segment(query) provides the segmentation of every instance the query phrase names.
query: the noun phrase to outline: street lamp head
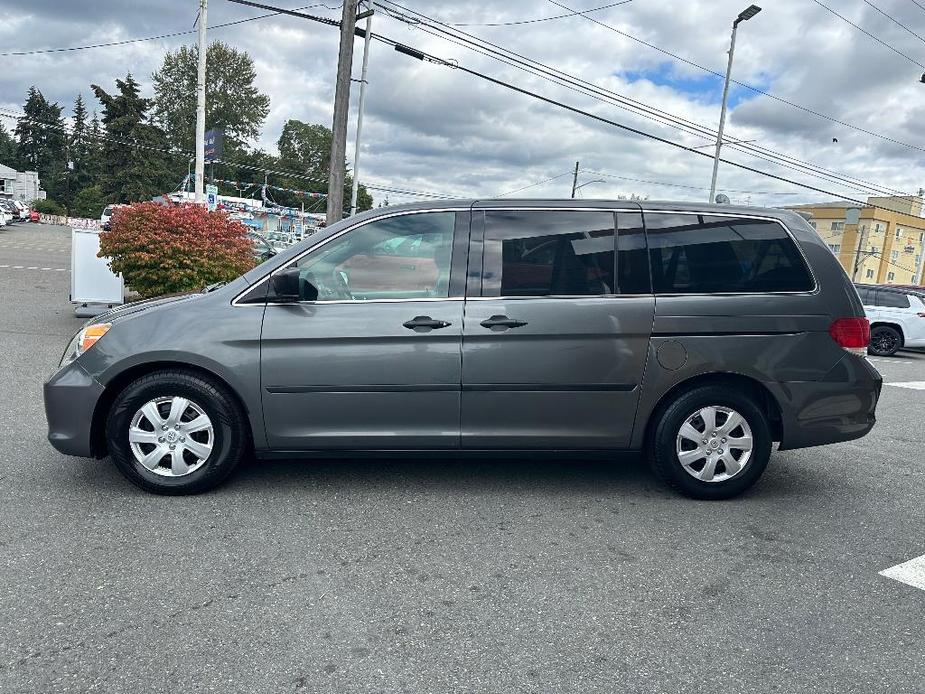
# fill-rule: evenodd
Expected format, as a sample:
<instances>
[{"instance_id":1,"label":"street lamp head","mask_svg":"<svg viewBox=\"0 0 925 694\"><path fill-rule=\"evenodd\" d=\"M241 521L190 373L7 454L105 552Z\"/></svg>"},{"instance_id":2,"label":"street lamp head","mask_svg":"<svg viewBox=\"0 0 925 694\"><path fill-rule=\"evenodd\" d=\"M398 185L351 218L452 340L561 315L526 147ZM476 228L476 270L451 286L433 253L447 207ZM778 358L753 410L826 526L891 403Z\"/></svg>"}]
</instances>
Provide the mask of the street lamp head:
<instances>
[{"instance_id":1,"label":"street lamp head","mask_svg":"<svg viewBox=\"0 0 925 694\"><path fill-rule=\"evenodd\" d=\"M736 20L736 25L740 22L749 20L760 12L762 8L753 4L741 12L738 16Z\"/></svg>"}]
</instances>

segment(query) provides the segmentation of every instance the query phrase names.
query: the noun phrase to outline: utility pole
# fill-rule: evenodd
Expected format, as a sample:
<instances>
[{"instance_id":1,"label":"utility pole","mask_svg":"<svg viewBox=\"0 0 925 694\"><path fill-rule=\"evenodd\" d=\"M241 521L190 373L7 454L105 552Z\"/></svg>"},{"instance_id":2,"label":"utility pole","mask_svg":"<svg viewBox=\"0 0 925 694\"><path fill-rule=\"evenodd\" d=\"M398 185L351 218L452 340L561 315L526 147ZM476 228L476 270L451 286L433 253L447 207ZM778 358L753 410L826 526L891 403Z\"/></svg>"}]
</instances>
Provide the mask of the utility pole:
<instances>
[{"instance_id":1,"label":"utility pole","mask_svg":"<svg viewBox=\"0 0 925 694\"><path fill-rule=\"evenodd\" d=\"M343 198L345 178L346 143L355 26L356 20L356 0L344 0L340 32L340 39L333 118L329 184L326 217L328 226L341 220L343 216Z\"/></svg>"},{"instance_id":2,"label":"utility pole","mask_svg":"<svg viewBox=\"0 0 925 694\"><path fill-rule=\"evenodd\" d=\"M363 56L361 73L355 146L353 168L353 176L350 211L351 216L356 215L359 181L361 136L363 123L370 43L371 37L371 26L373 11L370 0L368 8L363 14L366 19Z\"/></svg>"},{"instance_id":3,"label":"utility pole","mask_svg":"<svg viewBox=\"0 0 925 694\"><path fill-rule=\"evenodd\" d=\"M207 45L206 41L207 19L207 6L208 0L199 0L198 33L198 61L197 84L197 97L195 147L196 157L194 190L196 203L202 203L204 195L204 152L206 104L206 63Z\"/></svg>"},{"instance_id":4,"label":"utility pole","mask_svg":"<svg viewBox=\"0 0 925 694\"><path fill-rule=\"evenodd\" d=\"M866 236L866 225L861 225L859 231L859 238L854 261L852 276L852 281L857 281L857 274L863 259L863 257L867 255L863 250Z\"/></svg>"},{"instance_id":5,"label":"utility pole","mask_svg":"<svg viewBox=\"0 0 925 694\"><path fill-rule=\"evenodd\" d=\"M579 170L579 166L580 162L576 161L573 178L573 183L571 193L571 198L574 199L576 195L577 185Z\"/></svg>"}]
</instances>

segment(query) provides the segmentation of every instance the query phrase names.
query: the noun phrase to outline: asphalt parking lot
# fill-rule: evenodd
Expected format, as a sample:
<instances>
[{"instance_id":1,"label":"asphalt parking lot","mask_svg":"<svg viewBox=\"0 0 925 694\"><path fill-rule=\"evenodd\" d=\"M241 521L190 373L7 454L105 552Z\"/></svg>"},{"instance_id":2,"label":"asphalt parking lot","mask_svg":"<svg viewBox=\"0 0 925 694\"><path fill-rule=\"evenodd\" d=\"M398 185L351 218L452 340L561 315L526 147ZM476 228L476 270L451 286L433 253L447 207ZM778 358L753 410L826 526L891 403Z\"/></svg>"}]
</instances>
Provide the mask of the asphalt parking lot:
<instances>
[{"instance_id":1,"label":"asphalt parking lot","mask_svg":"<svg viewBox=\"0 0 925 694\"><path fill-rule=\"evenodd\" d=\"M68 301L69 233L63 228L26 224L0 229L0 639L0 692L903 692L923 691L925 677L925 591L878 573L925 553L925 389L925 355L908 353L875 362L889 384L884 387L877 428L862 441L775 455L762 481L746 495L731 502L698 502L675 496L657 483L640 460L388 460L249 463L221 489L198 497L168 498L144 494L124 480L109 463L60 456L47 443L41 388L80 322Z\"/></svg>"}]
</instances>

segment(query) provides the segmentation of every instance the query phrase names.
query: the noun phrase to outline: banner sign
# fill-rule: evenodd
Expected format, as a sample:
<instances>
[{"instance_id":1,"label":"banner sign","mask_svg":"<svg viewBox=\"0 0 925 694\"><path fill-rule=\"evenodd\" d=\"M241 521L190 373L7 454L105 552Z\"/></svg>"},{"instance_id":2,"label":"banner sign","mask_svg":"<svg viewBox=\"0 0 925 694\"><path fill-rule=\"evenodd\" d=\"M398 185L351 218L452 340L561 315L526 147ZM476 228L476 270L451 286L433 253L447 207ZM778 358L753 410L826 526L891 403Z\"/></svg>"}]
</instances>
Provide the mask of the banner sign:
<instances>
[{"instance_id":1,"label":"banner sign","mask_svg":"<svg viewBox=\"0 0 925 694\"><path fill-rule=\"evenodd\" d=\"M204 158L205 162L212 162L221 159L223 152L223 138L224 134L222 129L218 128L207 130L204 137Z\"/></svg>"}]
</instances>

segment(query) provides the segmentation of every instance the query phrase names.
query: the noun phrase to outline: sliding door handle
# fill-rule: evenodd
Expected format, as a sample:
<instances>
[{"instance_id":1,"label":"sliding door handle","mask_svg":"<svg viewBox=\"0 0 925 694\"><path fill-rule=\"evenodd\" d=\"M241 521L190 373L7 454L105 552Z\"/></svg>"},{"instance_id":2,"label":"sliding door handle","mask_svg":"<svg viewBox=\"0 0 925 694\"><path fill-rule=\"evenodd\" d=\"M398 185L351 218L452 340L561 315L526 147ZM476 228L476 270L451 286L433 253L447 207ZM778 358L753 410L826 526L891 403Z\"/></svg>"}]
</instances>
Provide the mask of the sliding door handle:
<instances>
[{"instance_id":1,"label":"sliding door handle","mask_svg":"<svg viewBox=\"0 0 925 694\"><path fill-rule=\"evenodd\" d=\"M513 319L503 315L494 315L489 318L481 322L480 325L494 331L501 331L513 328L521 327L527 325L527 322Z\"/></svg>"}]
</instances>

